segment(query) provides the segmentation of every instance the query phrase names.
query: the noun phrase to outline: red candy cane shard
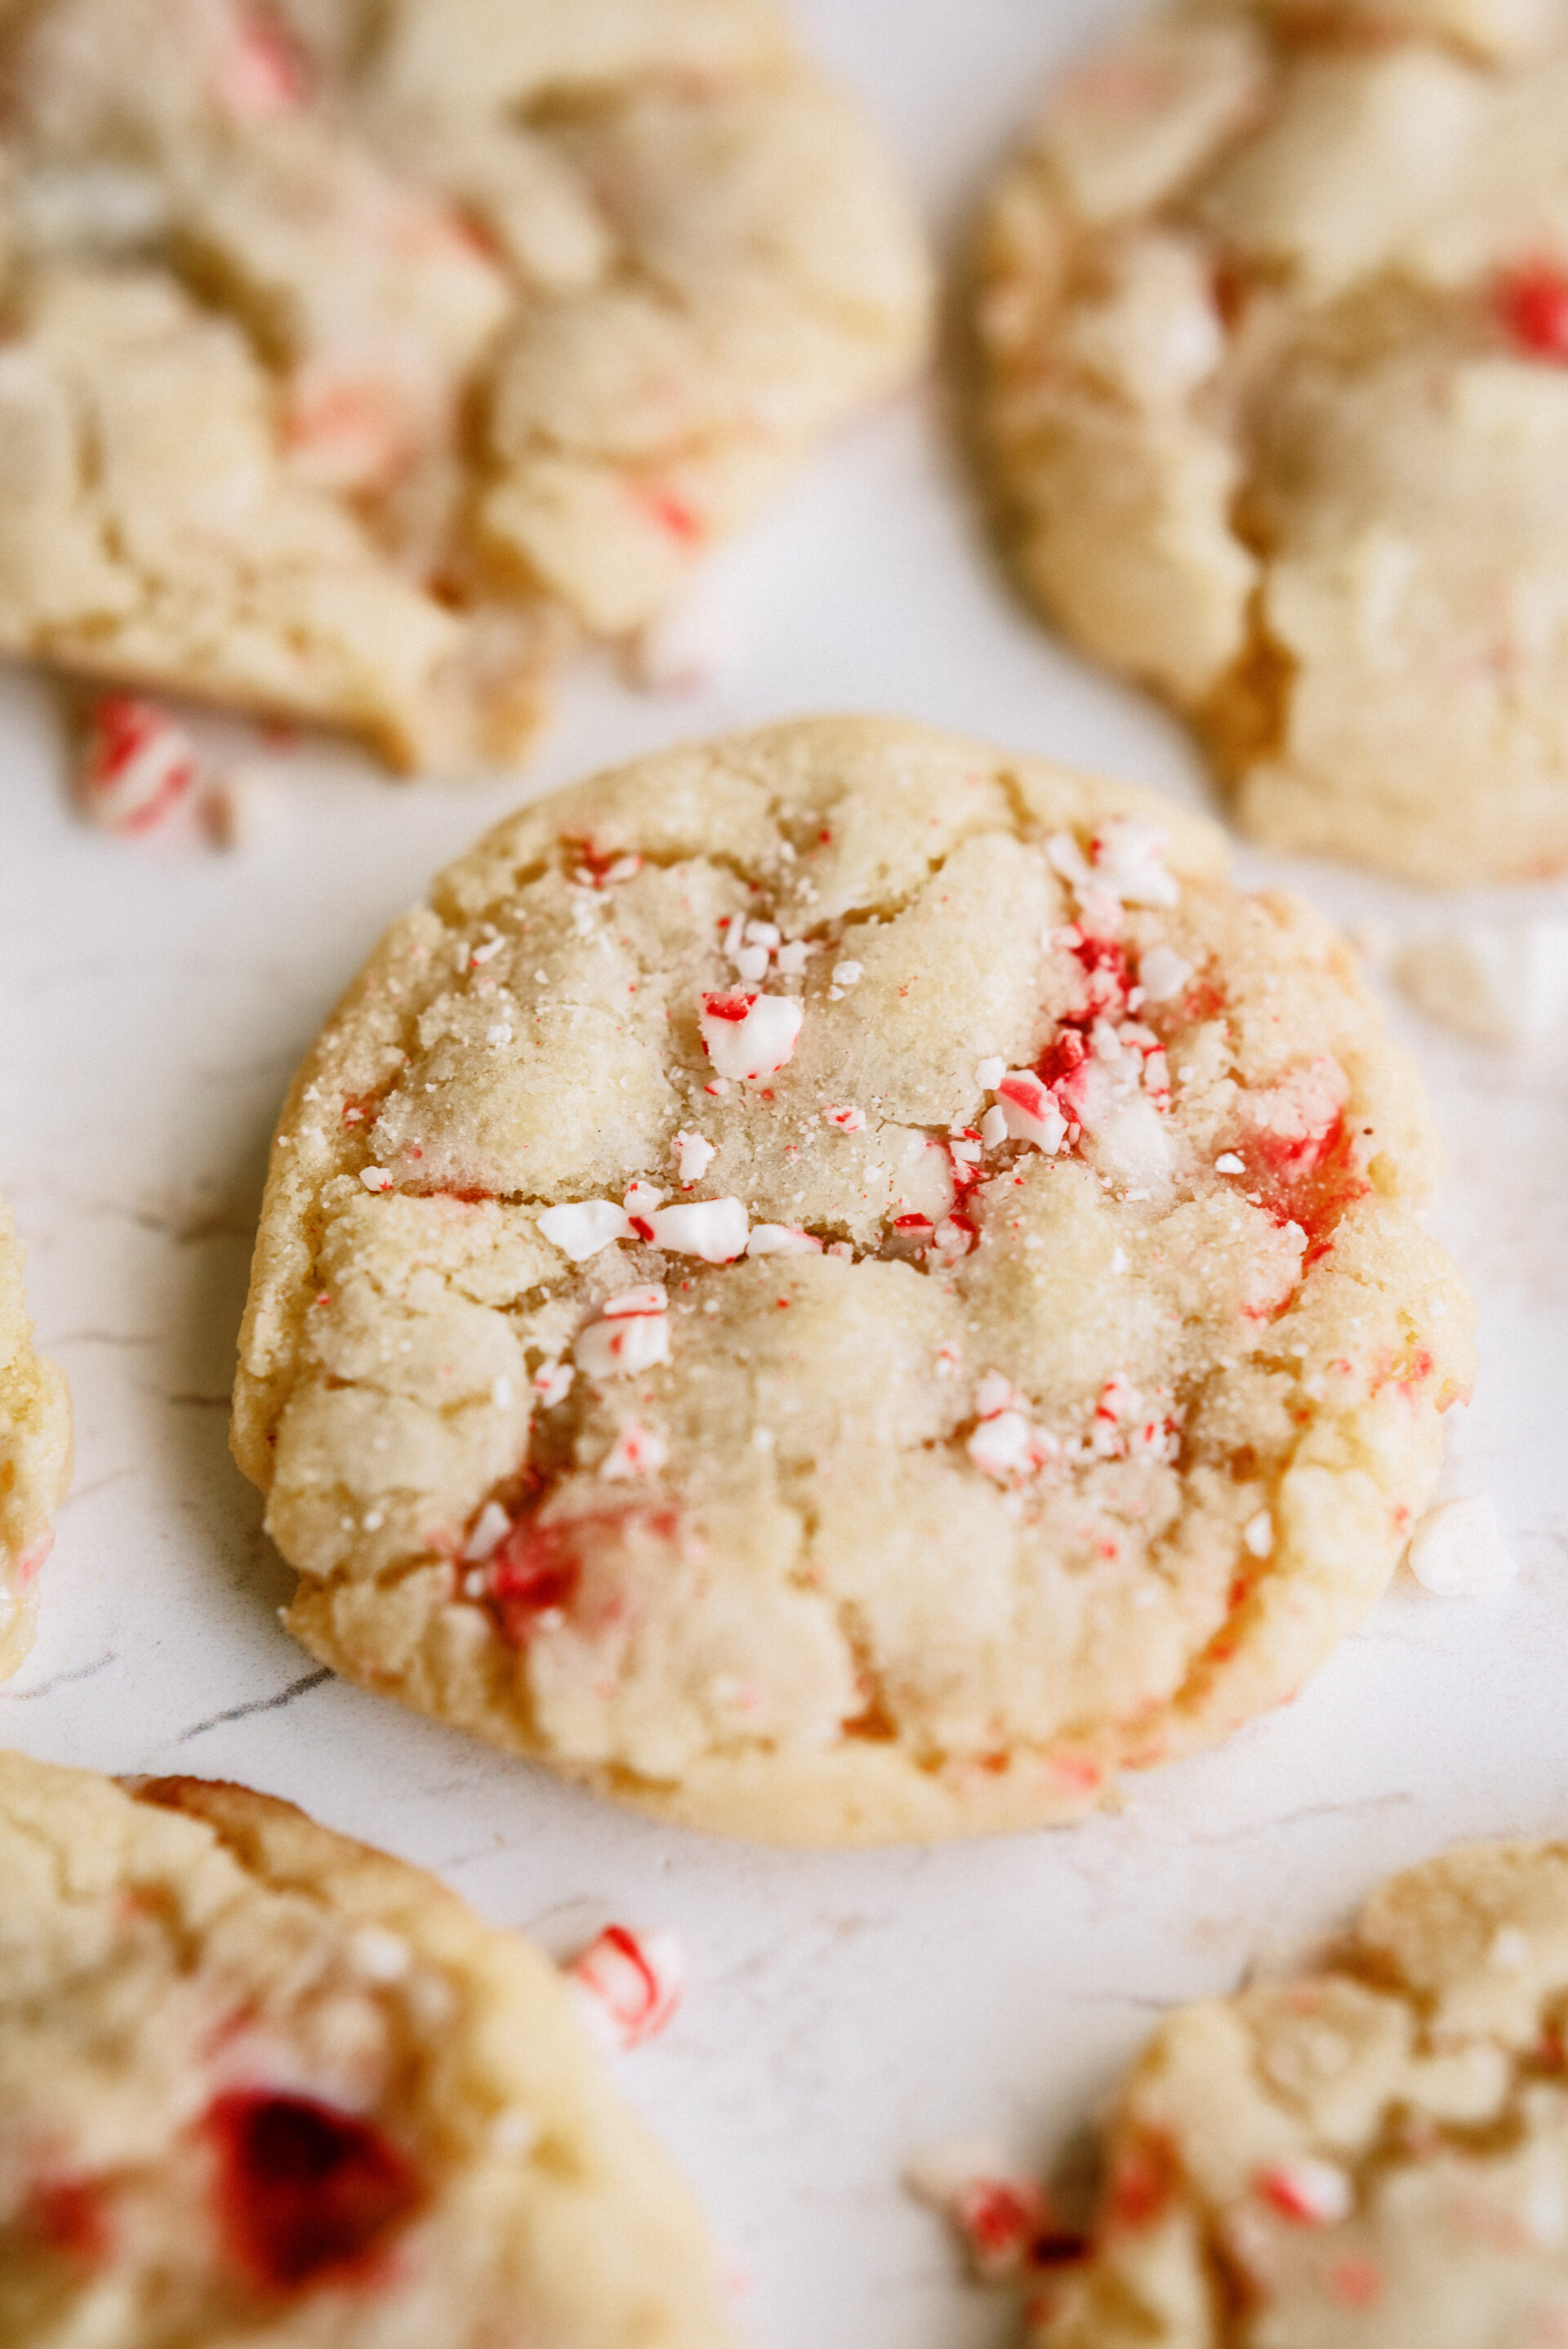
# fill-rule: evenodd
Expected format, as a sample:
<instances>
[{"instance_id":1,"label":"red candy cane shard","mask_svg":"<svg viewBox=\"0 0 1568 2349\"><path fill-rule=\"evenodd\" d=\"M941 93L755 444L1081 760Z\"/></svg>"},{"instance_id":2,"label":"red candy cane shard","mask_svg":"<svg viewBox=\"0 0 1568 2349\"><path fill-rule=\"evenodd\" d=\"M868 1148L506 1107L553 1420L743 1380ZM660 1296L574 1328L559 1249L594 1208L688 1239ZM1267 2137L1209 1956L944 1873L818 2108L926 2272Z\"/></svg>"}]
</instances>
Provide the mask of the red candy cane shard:
<instances>
[{"instance_id":1,"label":"red candy cane shard","mask_svg":"<svg viewBox=\"0 0 1568 2349\"><path fill-rule=\"evenodd\" d=\"M617 1924L609 1925L572 1964L567 1972L584 2022L602 2044L617 2051L635 2047L660 2034L672 2020L684 1992L688 1972L683 1949L674 1935L665 1930L641 1935Z\"/></svg>"},{"instance_id":2,"label":"red candy cane shard","mask_svg":"<svg viewBox=\"0 0 1568 2349\"><path fill-rule=\"evenodd\" d=\"M106 830L127 835L143 834L156 828L183 802L195 782L198 763L195 746L182 727L160 704L135 695L106 694L96 701L89 715L79 774L81 803L90 821Z\"/></svg>"}]
</instances>

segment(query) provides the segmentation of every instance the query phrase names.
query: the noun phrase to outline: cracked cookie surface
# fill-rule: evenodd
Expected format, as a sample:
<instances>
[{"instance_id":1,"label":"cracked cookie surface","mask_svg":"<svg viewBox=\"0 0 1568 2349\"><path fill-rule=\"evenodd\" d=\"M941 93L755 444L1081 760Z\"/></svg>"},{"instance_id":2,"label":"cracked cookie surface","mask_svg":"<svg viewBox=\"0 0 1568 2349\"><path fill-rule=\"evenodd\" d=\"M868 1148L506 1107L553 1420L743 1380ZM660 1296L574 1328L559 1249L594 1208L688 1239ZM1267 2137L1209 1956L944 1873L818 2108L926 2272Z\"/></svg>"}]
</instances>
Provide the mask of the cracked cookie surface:
<instances>
[{"instance_id":1,"label":"cracked cookie surface","mask_svg":"<svg viewBox=\"0 0 1568 2349\"><path fill-rule=\"evenodd\" d=\"M1416 1222L1430 1148L1415 1082L1332 931L1301 903L1235 890L1219 833L1161 801L909 724L823 719L667 753L544 800L493 832L388 933L300 1071L276 1135L242 1338L232 1441L299 1581L288 1625L337 1671L662 1814L710 1828L799 1842L931 1837L1071 1816L1101 1800L1117 1775L1206 1744L1295 1691L1385 1586L1436 1476L1442 1411L1470 1381L1470 1306L1450 1263Z\"/></svg>"},{"instance_id":2,"label":"cracked cookie surface","mask_svg":"<svg viewBox=\"0 0 1568 2349\"><path fill-rule=\"evenodd\" d=\"M71 1471L71 1417L66 1380L54 1363L36 1355L25 1302L22 1252L10 1209L0 1199L0 1680L15 1671L32 1645L37 1602L37 1579L52 1547L55 1517L66 1495Z\"/></svg>"},{"instance_id":3,"label":"cracked cookie surface","mask_svg":"<svg viewBox=\"0 0 1568 2349\"><path fill-rule=\"evenodd\" d=\"M1499 1842L1464 1847L1395 1878L1370 1899L1354 1934L1322 1969L1180 2010L1164 2023L1129 2080L1108 2133L1108 2178L1088 2254L1047 2282L1034 2311L1035 2349L1521 2349L1568 2338L1568 2084L1563 2031L1568 2002L1568 1847Z\"/></svg>"},{"instance_id":4,"label":"cracked cookie surface","mask_svg":"<svg viewBox=\"0 0 1568 2349\"><path fill-rule=\"evenodd\" d=\"M975 257L978 424L1017 570L1028 591L1094 654L1156 688L1197 720L1252 832L1279 846L1342 854L1429 883L1528 876L1568 864L1568 7L1555 0L1195 0L1155 16L1068 73L987 204Z\"/></svg>"},{"instance_id":5,"label":"cracked cookie surface","mask_svg":"<svg viewBox=\"0 0 1568 2349\"><path fill-rule=\"evenodd\" d=\"M0 1853L6 1899L0 1944L0 2334L16 2349L90 2339L129 2349L263 2342L279 2349L720 2349L729 2339L699 2220L662 2155L612 2093L580 2032L555 1970L517 1937L491 1930L428 1876L324 1829L291 1806L236 1786L186 1779L119 1783L0 1754Z\"/></svg>"},{"instance_id":6,"label":"cracked cookie surface","mask_svg":"<svg viewBox=\"0 0 1568 2349\"><path fill-rule=\"evenodd\" d=\"M64 667L350 730L403 766L511 757L537 721L545 678L575 640L634 633L671 601L707 545L745 523L832 427L904 379L925 345L928 270L912 214L858 111L796 53L767 0L30 0L0 25L0 648Z\"/></svg>"}]
</instances>

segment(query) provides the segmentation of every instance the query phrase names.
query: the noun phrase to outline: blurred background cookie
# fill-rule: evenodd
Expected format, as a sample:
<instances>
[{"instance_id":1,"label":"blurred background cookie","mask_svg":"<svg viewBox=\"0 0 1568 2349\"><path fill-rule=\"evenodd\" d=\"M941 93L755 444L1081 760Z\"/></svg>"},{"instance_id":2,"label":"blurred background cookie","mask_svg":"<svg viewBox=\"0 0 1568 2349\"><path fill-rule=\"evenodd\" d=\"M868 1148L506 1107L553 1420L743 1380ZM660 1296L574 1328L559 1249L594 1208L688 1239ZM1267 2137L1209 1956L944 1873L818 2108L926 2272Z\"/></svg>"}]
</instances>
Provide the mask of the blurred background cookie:
<instances>
[{"instance_id":1,"label":"blurred background cookie","mask_svg":"<svg viewBox=\"0 0 1568 2349\"><path fill-rule=\"evenodd\" d=\"M70 1404L65 1379L54 1363L36 1354L23 1289L23 1253L9 1207L0 1199L0 1680L15 1671L32 1645L36 1607L36 1580L52 1547L55 1516L65 1497L72 1467Z\"/></svg>"},{"instance_id":2,"label":"blurred background cookie","mask_svg":"<svg viewBox=\"0 0 1568 2349\"><path fill-rule=\"evenodd\" d=\"M0 1860L6 1894L0 1945L0 2334L15 2349L89 2337L129 2349L246 2338L356 2349L719 2349L731 2340L698 2219L663 2156L607 2086L553 1969L517 1937L491 1930L429 1876L321 1828L298 1810L241 1787L185 1778L125 1783L0 1754Z\"/></svg>"},{"instance_id":3,"label":"blurred background cookie","mask_svg":"<svg viewBox=\"0 0 1568 2349\"><path fill-rule=\"evenodd\" d=\"M1568 864L1568 14L1555 0L1196 0L1148 19L1059 80L987 204L975 259L980 431L1011 554L1028 591L1091 651L1171 698L1202 730L1249 830L1275 845L1341 854L1429 883L1526 877Z\"/></svg>"},{"instance_id":4,"label":"blurred background cookie","mask_svg":"<svg viewBox=\"0 0 1568 2349\"><path fill-rule=\"evenodd\" d=\"M905 378L926 342L928 270L911 210L860 112L799 56L766 0L400 1L381 9L346 0L58 0L9 12L0 40L5 102L1 200L7 341L0 359L0 648L80 673L349 730L400 767L511 760L539 721L544 681L575 641L633 636L662 610L705 553L770 498L827 430Z\"/></svg>"},{"instance_id":5,"label":"blurred background cookie","mask_svg":"<svg viewBox=\"0 0 1568 2349\"><path fill-rule=\"evenodd\" d=\"M1163 2023L1124 2088L1108 2132L1106 2185L1090 2243L1045 2239L1029 2336L1037 2349L1123 2349L1123 2344L1289 2344L1294 2349L1476 2349L1480 2343L1548 2343L1568 2333L1568 2091L1562 2026L1568 1980L1568 1849L1558 1844L1491 1843L1463 1847L1395 1878L1369 1899L1354 1933L1322 1968L1179 2010Z\"/></svg>"}]
</instances>

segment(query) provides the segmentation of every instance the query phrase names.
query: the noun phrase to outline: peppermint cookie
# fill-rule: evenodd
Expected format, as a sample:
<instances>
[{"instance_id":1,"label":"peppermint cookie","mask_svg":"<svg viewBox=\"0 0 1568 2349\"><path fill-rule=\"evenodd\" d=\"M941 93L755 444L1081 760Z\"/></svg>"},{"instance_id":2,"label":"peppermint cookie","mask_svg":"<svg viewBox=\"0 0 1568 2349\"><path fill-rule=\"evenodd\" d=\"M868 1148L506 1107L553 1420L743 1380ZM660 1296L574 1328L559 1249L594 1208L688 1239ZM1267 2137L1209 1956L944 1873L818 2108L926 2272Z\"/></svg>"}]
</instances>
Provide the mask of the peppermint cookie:
<instances>
[{"instance_id":1,"label":"peppermint cookie","mask_svg":"<svg viewBox=\"0 0 1568 2349\"><path fill-rule=\"evenodd\" d=\"M300 1072L276 1136L242 1344L233 1443L299 1582L288 1626L337 1671L672 1819L763 1838L824 1843L933 1837L1069 1817L1101 1800L1117 1773L1206 1744L1294 1691L1383 1588L1432 1487L1444 1408L1470 1380L1470 1307L1449 1263L1413 1220L1430 1152L1415 1086L1333 934L1304 905L1235 891L1217 832L1148 796L910 725L851 719L798 723L650 759L536 804L492 833L388 933Z\"/></svg>"},{"instance_id":2,"label":"peppermint cookie","mask_svg":"<svg viewBox=\"0 0 1568 2349\"><path fill-rule=\"evenodd\" d=\"M65 1380L56 1366L35 1353L23 1291L23 1257L9 1208L0 1199L0 1681L16 1670L31 1646L35 1630L37 1578L52 1546L55 1516L65 1496L72 1469L70 1405Z\"/></svg>"},{"instance_id":3,"label":"peppermint cookie","mask_svg":"<svg viewBox=\"0 0 1568 2349\"><path fill-rule=\"evenodd\" d=\"M1037 2349L1544 2349L1568 2337L1568 2076L1562 2024L1568 1994L1568 1846L1496 1843L1464 1847L1396 1878L1369 1900L1354 1935L1321 1971L1180 2010L1164 2023L1128 2083L1109 2133L1107 2184L1087 2258L1068 2238L1044 2240L1049 2274L1034 2307Z\"/></svg>"},{"instance_id":4,"label":"peppermint cookie","mask_svg":"<svg viewBox=\"0 0 1568 2349\"><path fill-rule=\"evenodd\" d=\"M321 1828L295 1809L236 1786L181 1779L124 1784L0 1754L0 1844L7 1900L0 1964L0 2334L11 2349L90 2340L129 2349L246 2341L371 2349L717 2349L729 2341L700 2223L663 2157L611 2092L579 2031L556 1971L516 1937L491 1930L427 1875Z\"/></svg>"},{"instance_id":5,"label":"peppermint cookie","mask_svg":"<svg viewBox=\"0 0 1568 2349\"><path fill-rule=\"evenodd\" d=\"M1030 592L1095 654L1158 688L1197 721L1252 833L1280 847L1336 853L1439 885L1534 874L1568 864L1568 9L1554 0L1191 0L1093 55L1058 86L987 208L976 261L982 431L1017 567Z\"/></svg>"},{"instance_id":6,"label":"peppermint cookie","mask_svg":"<svg viewBox=\"0 0 1568 2349\"><path fill-rule=\"evenodd\" d=\"M400 765L511 755L537 719L542 681L573 640L636 632L676 594L707 546L751 517L830 429L903 379L925 346L927 268L911 212L860 114L797 54L769 0L42 0L6 11L0 33L0 648L72 670L351 730Z\"/></svg>"}]
</instances>

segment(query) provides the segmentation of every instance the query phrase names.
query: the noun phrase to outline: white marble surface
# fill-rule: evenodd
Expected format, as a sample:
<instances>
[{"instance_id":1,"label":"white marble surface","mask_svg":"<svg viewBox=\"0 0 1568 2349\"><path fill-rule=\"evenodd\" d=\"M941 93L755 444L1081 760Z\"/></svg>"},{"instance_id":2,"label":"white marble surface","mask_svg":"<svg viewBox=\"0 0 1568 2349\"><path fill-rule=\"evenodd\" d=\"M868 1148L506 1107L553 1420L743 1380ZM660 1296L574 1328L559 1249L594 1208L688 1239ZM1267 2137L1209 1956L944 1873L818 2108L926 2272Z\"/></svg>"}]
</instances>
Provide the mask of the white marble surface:
<instances>
[{"instance_id":1,"label":"white marble surface","mask_svg":"<svg viewBox=\"0 0 1568 2349\"><path fill-rule=\"evenodd\" d=\"M50 698L21 678L0 680L0 1180L24 1226L40 1337L70 1373L78 1423L78 1475L46 1578L38 1648L0 1699L0 1738L42 1756L124 1771L181 1769L246 1779L435 1869L488 1914L566 1946L609 1912L679 1930L695 1968L689 2002L666 2041L624 2062L624 2079L700 2188L745 2285L741 2304L753 2349L977 2349L1009 2337L1006 2304L963 2286L937 2228L898 2190L900 2161L931 2138L980 2129L1042 2155L1074 2131L1165 2002L1234 1984L1252 1952L1326 1927L1380 1874L1464 1833L1568 1828L1568 1040L1511 1063L1394 1012L1428 1071L1452 1162L1437 1220L1481 1295L1483 1374L1476 1402L1451 1433L1449 1491L1491 1490L1523 1573L1496 1599L1441 1602L1404 1580L1300 1702L1212 1757L1137 1784L1120 1812L1076 1829L958 1848L816 1858L730 1847L655 1828L318 1674L273 1619L287 1580L225 1447L225 1401L267 1136L290 1068L379 929L521 787L394 787L345 754L299 753L283 763L274 836L239 855L176 842L129 846L90 836L67 812ZM786 511L725 564L725 594L745 641L727 675L687 703L636 697L603 672L575 678L528 784L538 788L677 735L825 706L903 710L1202 796L1190 752L1163 718L1056 648L1011 605L985 561L929 395L874 420L827 456ZM885 117L944 236L1050 63L1123 10L1100 0L797 0L814 34ZM1344 873L1270 864L1342 916L1407 936L1451 919L1450 905ZM1492 894L1508 912L1568 905L1563 889Z\"/></svg>"}]
</instances>

